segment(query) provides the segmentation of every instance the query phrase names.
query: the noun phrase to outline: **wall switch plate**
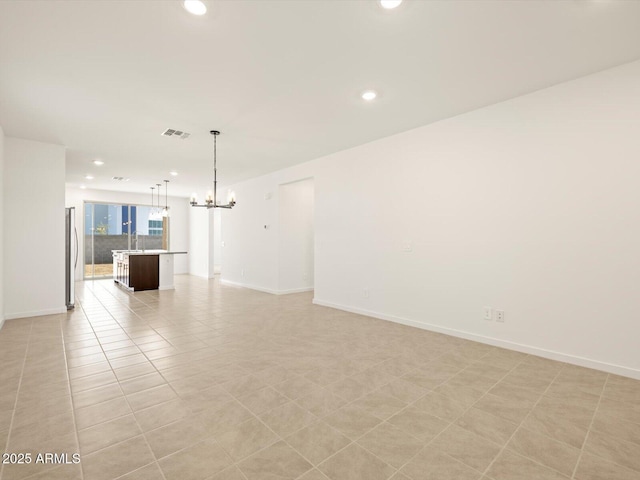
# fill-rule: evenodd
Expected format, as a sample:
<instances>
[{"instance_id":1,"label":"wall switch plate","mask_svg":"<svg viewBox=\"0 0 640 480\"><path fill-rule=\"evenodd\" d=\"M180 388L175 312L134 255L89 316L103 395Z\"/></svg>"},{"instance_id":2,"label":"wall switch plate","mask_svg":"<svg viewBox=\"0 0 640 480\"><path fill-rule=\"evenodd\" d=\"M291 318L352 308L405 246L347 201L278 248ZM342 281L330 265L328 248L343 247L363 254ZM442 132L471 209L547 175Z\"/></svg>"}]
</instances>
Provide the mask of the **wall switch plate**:
<instances>
[{"instance_id":1,"label":"wall switch plate","mask_svg":"<svg viewBox=\"0 0 640 480\"><path fill-rule=\"evenodd\" d=\"M505 322L505 312L502 310L496 310L496 321L499 322Z\"/></svg>"},{"instance_id":2,"label":"wall switch plate","mask_svg":"<svg viewBox=\"0 0 640 480\"><path fill-rule=\"evenodd\" d=\"M490 321L494 318L493 317L492 307L484 307L483 312L484 310L483 318Z\"/></svg>"},{"instance_id":3,"label":"wall switch plate","mask_svg":"<svg viewBox=\"0 0 640 480\"><path fill-rule=\"evenodd\" d=\"M244 277L245 273L244 269L241 269L241 277Z\"/></svg>"},{"instance_id":4,"label":"wall switch plate","mask_svg":"<svg viewBox=\"0 0 640 480\"><path fill-rule=\"evenodd\" d=\"M368 290L366 287L363 291L363 297L365 298L369 298L370 296L369 288Z\"/></svg>"}]
</instances>

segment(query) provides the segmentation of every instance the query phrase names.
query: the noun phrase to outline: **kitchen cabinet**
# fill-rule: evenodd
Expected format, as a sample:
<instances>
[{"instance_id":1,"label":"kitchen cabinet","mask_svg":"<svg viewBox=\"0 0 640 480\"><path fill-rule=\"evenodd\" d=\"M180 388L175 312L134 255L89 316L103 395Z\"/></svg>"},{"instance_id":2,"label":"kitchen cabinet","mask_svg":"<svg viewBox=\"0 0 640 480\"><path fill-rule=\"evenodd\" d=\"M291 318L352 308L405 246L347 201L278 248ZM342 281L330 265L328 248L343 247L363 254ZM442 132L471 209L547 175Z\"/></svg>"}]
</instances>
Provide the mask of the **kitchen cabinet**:
<instances>
[{"instance_id":1,"label":"kitchen cabinet","mask_svg":"<svg viewBox=\"0 0 640 480\"><path fill-rule=\"evenodd\" d=\"M135 291L158 289L159 283L159 255L123 255L122 259L117 261L117 269L115 281L123 286Z\"/></svg>"}]
</instances>

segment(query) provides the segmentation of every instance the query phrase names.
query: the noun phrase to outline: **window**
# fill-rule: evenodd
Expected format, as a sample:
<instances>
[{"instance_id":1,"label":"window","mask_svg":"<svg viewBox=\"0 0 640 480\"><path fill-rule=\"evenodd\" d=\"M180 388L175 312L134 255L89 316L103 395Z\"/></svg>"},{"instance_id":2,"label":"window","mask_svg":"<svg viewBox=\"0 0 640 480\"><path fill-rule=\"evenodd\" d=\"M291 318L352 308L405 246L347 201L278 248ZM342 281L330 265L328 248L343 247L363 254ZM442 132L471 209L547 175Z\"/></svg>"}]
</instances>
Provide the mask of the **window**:
<instances>
[{"instance_id":1,"label":"window","mask_svg":"<svg viewBox=\"0 0 640 480\"><path fill-rule=\"evenodd\" d=\"M85 215L84 230L85 234L84 249L85 278L92 278L112 275L112 250L156 250L167 249L168 241L168 236L163 234L165 223L159 210L148 206L121 204L100 204L86 202L85 207Z\"/></svg>"},{"instance_id":2,"label":"window","mask_svg":"<svg viewBox=\"0 0 640 480\"><path fill-rule=\"evenodd\" d=\"M163 222L160 220L149 220L148 223L148 229L149 235L156 236L162 236L163 228Z\"/></svg>"}]
</instances>

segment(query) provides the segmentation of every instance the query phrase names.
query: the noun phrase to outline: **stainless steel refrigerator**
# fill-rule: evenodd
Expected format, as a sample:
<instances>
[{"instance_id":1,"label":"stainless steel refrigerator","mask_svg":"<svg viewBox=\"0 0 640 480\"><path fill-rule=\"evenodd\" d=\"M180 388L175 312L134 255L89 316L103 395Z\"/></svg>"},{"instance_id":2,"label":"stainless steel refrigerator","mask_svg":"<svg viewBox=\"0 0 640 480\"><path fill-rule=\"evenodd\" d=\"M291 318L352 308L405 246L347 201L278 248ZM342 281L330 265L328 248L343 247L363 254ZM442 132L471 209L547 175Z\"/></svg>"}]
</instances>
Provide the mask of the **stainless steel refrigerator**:
<instances>
[{"instance_id":1,"label":"stainless steel refrigerator","mask_svg":"<svg viewBox=\"0 0 640 480\"><path fill-rule=\"evenodd\" d=\"M75 271L78 259L78 237L75 222L75 207L65 208L65 234L66 238L65 247L65 300L67 309L73 309L75 301Z\"/></svg>"}]
</instances>

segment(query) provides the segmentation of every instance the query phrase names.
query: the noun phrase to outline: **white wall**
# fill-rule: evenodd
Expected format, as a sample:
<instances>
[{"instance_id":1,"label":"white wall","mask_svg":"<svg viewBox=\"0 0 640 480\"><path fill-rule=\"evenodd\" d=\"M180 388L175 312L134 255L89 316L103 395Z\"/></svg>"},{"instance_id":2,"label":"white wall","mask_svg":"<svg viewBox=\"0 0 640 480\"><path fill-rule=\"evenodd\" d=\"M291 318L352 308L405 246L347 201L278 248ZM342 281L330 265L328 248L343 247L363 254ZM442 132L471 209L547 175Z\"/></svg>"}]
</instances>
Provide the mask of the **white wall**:
<instances>
[{"instance_id":1,"label":"white wall","mask_svg":"<svg viewBox=\"0 0 640 480\"><path fill-rule=\"evenodd\" d=\"M84 223L85 219L84 210L84 202L106 204L113 203L117 204L150 205L150 195L133 193L66 187L66 207L76 207L76 220L79 236L79 251L84 253ZM179 197L168 197L170 217L170 251L189 251L189 238L188 199ZM180 274L188 273L189 263L188 255L174 255L174 274ZM76 279L80 281L83 277L82 253L81 253L76 270Z\"/></svg>"},{"instance_id":2,"label":"white wall","mask_svg":"<svg viewBox=\"0 0 640 480\"><path fill-rule=\"evenodd\" d=\"M303 180L279 186L279 215L278 219L279 233L279 246L278 287L279 293L291 293L309 290L313 289L314 263L314 230L313 225L314 183L312 178Z\"/></svg>"},{"instance_id":3,"label":"white wall","mask_svg":"<svg viewBox=\"0 0 640 480\"><path fill-rule=\"evenodd\" d=\"M213 216L213 250L214 272L219 274L221 271L222 249L221 238L222 240L221 209L214 209Z\"/></svg>"},{"instance_id":4,"label":"white wall","mask_svg":"<svg viewBox=\"0 0 640 480\"><path fill-rule=\"evenodd\" d=\"M4 284L3 280L4 274L3 241L4 221L4 212L3 208L4 204L3 199L4 186L3 182L4 168L4 133L2 128L0 125L0 329L4 322Z\"/></svg>"},{"instance_id":5,"label":"white wall","mask_svg":"<svg viewBox=\"0 0 640 480\"><path fill-rule=\"evenodd\" d=\"M215 225L215 209L204 209L207 210L207 216L208 224L206 246L207 256L207 260L206 264L207 268L207 278L213 278L215 271L215 249L214 245ZM192 211L194 208L192 206Z\"/></svg>"},{"instance_id":6,"label":"white wall","mask_svg":"<svg viewBox=\"0 0 640 480\"><path fill-rule=\"evenodd\" d=\"M3 270L5 275L4 288L4 304L5 318L25 317L65 312L65 248L64 217L65 147L10 137L6 137L4 143L4 220Z\"/></svg>"},{"instance_id":7,"label":"white wall","mask_svg":"<svg viewBox=\"0 0 640 480\"><path fill-rule=\"evenodd\" d=\"M637 128L640 123L640 62L635 62L371 143L233 186L239 205L223 219L223 279L267 290L277 290L278 243L272 239L278 210L277 185L311 176L315 177L315 302L598 368L640 378L640 321L640 253L639 190L640 156ZM506 323L482 320L483 305L506 311ZM264 200L265 192L275 192L271 200ZM245 279L239 276L240 267L245 268Z\"/></svg>"},{"instance_id":8,"label":"white wall","mask_svg":"<svg viewBox=\"0 0 640 480\"><path fill-rule=\"evenodd\" d=\"M189 258L189 274L205 278L213 278L214 274L213 235L213 225L214 213L213 209L199 208L189 207L189 249L190 253Z\"/></svg>"},{"instance_id":9,"label":"white wall","mask_svg":"<svg viewBox=\"0 0 640 480\"><path fill-rule=\"evenodd\" d=\"M237 204L232 210L221 211L222 227L222 239L225 245L222 252L222 264L221 280L226 283L240 285L272 293L279 293L278 280L278 251L279 247L278 236L278 185L287 181L287 175L292 172L299 172L301 168L294 168L244 182L235 189ZM309 175L297 176L299 173L294 173L295 177L291 181L311 176Z\"/></svg>"}]
</instances>

